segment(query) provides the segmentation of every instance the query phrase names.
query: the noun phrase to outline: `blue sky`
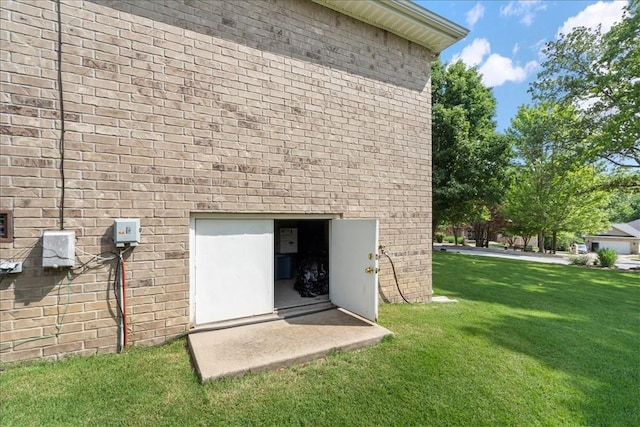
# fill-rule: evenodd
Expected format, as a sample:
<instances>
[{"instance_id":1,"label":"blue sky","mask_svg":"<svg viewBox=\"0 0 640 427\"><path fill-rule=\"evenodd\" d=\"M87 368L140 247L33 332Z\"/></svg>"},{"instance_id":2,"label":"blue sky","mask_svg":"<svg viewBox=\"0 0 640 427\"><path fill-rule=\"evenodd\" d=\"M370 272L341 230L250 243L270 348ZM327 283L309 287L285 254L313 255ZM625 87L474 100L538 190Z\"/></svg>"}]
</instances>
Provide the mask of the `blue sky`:
<instances>
[{"instance_id":1,"label":"blue sky","mask_svg":"<svg viewBox=\"0 0 640 427\"><path fill-rule=\"evenodd\" d=\"M469 66L477 66L483 77L483 82L492 89L497 101L497 124L500 131L506 129L520 105L532 103L527 91L529 84L540 70L540 64L544 59L540 51L546 42L556 39L560 32L566 33L576 26L596 27L600 23L605 31L615 22L620 20L626 1L534 1L450 1L412 0L418 4L470 30L467 37L441 53L442 62L449 62L461 59Z\"/></svg>"}]
</instances>

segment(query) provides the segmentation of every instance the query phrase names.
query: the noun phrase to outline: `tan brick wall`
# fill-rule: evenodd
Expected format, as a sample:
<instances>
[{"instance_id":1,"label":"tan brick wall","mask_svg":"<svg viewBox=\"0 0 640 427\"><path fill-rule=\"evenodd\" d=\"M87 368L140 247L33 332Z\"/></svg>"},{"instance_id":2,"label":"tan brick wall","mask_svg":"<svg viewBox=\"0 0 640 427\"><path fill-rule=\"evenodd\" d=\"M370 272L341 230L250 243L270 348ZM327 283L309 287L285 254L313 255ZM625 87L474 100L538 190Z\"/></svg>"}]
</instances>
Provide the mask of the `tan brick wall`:
<instances>
[{"instance_id":1,"label":"tan brick wall","mask_svg":"<svg viewBox=\"0 0 640 427\"><path fill-rule=\"evenodd\" d=\"M413 300L427 301L431 293L431 161L429 51L393 35L308 1L231 1L131 2L62 0L66 172L65 229L76 230L78 264L98 254L108 258L114 249L111 238L114 217L141 217L143 243L127 254L128 303L130 343L151 345L185 332L189 326L189 220L193 212L228 212L340 214L347 218L380 218L380 239L394 259L401 287ZM1 244L2 257L24 261L24 273L6 276L0 284L1 361L114 351L116 347L116 310L112 287L114 263L106 261L95 268L74 271L68 282L66 272L41 269L41 237L44 230L59 228L60 171L56 12L54 1L2 1L0 6L1 208L14 210L15 241ZM387 300L400 301L388 262L381 260L381 289Z\"/></svg>"}]
</instances>

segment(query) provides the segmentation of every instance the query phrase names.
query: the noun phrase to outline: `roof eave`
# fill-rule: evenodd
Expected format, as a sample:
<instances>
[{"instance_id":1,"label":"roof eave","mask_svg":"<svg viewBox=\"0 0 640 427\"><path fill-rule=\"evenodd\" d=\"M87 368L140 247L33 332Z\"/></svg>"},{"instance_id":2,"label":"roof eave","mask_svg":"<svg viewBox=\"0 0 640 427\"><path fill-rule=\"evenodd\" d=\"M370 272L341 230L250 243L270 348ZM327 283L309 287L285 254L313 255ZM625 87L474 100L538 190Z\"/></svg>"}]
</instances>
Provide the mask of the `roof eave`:
<instances>
[{"instance_id":1,"label":"roof eave","mask_svg":"<svg viewBox=\"0 0 640 427\"><path fill-rule=\"evenodd\" d=\"M465 37L469 31L465 28L434 13L408 0L378 0L356 1L334 0L311 0L317 3L364 22L390 32L427 48L436 56L447 48Z\"/></svg>"}]
</instances>

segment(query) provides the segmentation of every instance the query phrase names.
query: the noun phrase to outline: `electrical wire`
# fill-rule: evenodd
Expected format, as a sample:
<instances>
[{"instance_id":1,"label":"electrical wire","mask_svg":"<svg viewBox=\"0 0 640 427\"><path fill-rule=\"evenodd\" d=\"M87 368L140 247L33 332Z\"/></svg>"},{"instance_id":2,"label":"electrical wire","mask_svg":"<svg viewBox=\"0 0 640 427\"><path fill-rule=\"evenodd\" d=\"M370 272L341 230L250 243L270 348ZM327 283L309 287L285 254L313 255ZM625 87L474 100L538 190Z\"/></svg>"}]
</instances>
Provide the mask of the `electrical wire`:
<instances>
[{"instance_id":1,"label":"electrical wire","mask_svg":"<svg viewBox=\"0 0 640 427\"><path fill-rule=\"evenodd\" d=\"M67 279L67 298L64 310L60 318L60 320L56 320L56 331L54 334L50 334L38 337L23 339L5 343L1 347L0 345L0 350L5 350L9 348L13 348L16 346L44 339L58 337L60 335L68 309L70 303L71 291L71 273L68 268L66 277Z\"/></svg>"},{"instance_id":2,"label":"electrical wire","mask_svg":"<svg viewBox=\"0 0 640 427\"><path fill-rule=\"evenodd\" d=\"M119 252L116 267L113 284L116 303L118 310L118 335L117 352L121 353L128 344L128 328L126 316L126 277L125 262L122 255L127 251L125 250Z\"/></svg>"},{"instance_id":3,"label":"electrical wire","mask_svg":"<svg viewBox=\"0 0 640 427\"><path fill-rule=\"evenodd\" d=\"M74 272L74 274L78 275L89 269L98 268L104 265L104 264L118 259L119 257L117 253L110 251L104 251L97 255L94 255L83 250L76 246L77 251L83 254L91 257L89 260L76 267L70 267ZM120 252L123 255L133 248L130 246ZM101 255L108 254L114 255L110 257L105 257Z\"/></svg>"},{"instance_id":4,"label":"electrical wire","mask_svg":"<svg viewBox=\"0 0 640 427\"><path fill-rule=\"evenodd\" d=\"M122 327L123 309L120 300L121 300L120 293L120 284L121 264L119 260L116 264L113 285L114 294L116 302L118 313L118 330L117 351L118 353L122 352L123 348L122 335Z\"/></svg>"},{"instance_id":5,"label":"electrical wire","mask_svg":"<svg viewBox=\"0 0 640 427\"><path fill-rule=\"evenodd\" d=\"M27 246L23 248L17 252L13 253L13 256L10 258L13 260L25 259L26 258L28 253L37 247L41 247L40 240L37 241L37 242L31 245Z\"/></svg>"},{"instance_id":6,"label":"electrical wire","mask_svg":"<svg viewBox=\"0 0 640 427\"><path fill-rule=\"evenodd\" d=\"M124 348L128 345L128 324L126 316L126 273L124 255L134 247L130 246L116 253L107 251L103 252L98 255L93 255L91 259L77 267L68 268L66 272L67 283L66 290L67 296L64 310L56 322L56 332L52 334L48 334L43 336L18 340L0 344L0 350L3 350L27 343L44 339L58 337L61 333L65 318L69 307L71 295L71 286L72 274L76 275L81 274L84 270L101 266L106 263L112 261L117 260L115 267L115 275L113 285L118 310L120 331L119 336L118 353L122 352ZM0 282L5 279L9 272L0 272ZM102 255L108 253L113 254L113 257L103 257ZM79 248L75 249L87 255L92 255L84 251ZM95 261L95 266L89 265ZM82 270L76 274L75 270Z\"/></svg>"},{"instance_id":7,"label":"electrical wire","mask_svg":"<svg viewBox=\"0 0 640 427\"><path fill-rule=\"evenodd\" d=\"M0 283L7 277L10 271L11 270L4 270L0 271Z\"/></svg>"},{"instance_id":8,"label":"electrical wire","mask_svg":"<svg viewBox=\"0 0 640 427\"><path fill-rule=\"evenodd\" d=\"M92 258L75 267L71 267L75 275L79 275L86 271L90 269L102 267L104 264L118 259L118 255L114 252L110 251L101 252L100 254L96 255L91 254L83 250L76 246L77 251ZM111 257L107 257L101 256L105 254L111 254ZM123 254L127 251L125 250Z\"/></svg>"},{"instance_id":9,"label":"electrical wire","mask_svg":"<svg viewBox=\"0 0 640 427\"><path fill-rule=\"evenodd\" d=\"M78 266L69 268L74 272L74 275L79 275L83 273L87 270L101 267L108 261L112 261L118 258L114 257L111 259L99 259L96 257L94 257L83 263Z\"/></svg>"},{"instance_id":10,"label":"electrical wire","mask_svg":"<svg viewBox=\"0 0 640 427\"><path fill-rule=\"evenodd\" d=\"M75 247L76 251L88 256L92 256L93 258L91 259L96 259L102 261L112 261L116 259L118 257L116 253L111 251L104 251L97 255L95 255L85 251L78 247ZM106 254L107 253L114 255L114 256L108 258L104 257L102 257L102 254ZM126 252L126 250L122 252Z\"/></svg>"},{"instance_id":11,"label":"electrical wire","mask_svg":"<svg viewBox=\"0 0 640 427\"><path fill-rule=\"evenodd\" d=\"M389 261L391 265L395 282L398 291L400 295L405 302L409 304L412 304L404 295L401 290L399 284L394 264L392 258L386 253L384 249L380 248L380 253L386 257Z\"/></svg>"},{"instance_id":12,"label":"electrical wire","mask_svg":"<svg viewBox=\"0 0 640 427\"><path fill-rule=\"evenodd\" d=\"M56 323L57 332L56 332L55 336L58 337L61 331L63 323L64 323L64 319L68 311L69 304L71 295L71 272L68 268L67 271L67 302L66 302L64 311L61 317L59 322Z\"/></svg>"},{"instance_id":13,"label":"electrical wire","mask_svg":"<svg viewBox=\"0 0 640 427\"><path fill-rule=\"evenodd\" d=\"M59 144L60 160L61 193L60 198L59 216L60 230L64 230L64 215L65 193L66 182L65 181L65 170L64 166L65 156L65 126L64 105L62 79L62 28L61 5L60 0L57 0L57 17L58 43L57 56L58 68L57 72L60 118L60 140Z\"/></svg>"},{"instance_id":14,"label":"electrical wire","mask_svg":"<svg viewBox=\"0 0 640 427\"><path fill-rule=\"evenodd\" d=\"M119 255L121 266L121 293L122 303L123 333L124 335L123 340L123 344L126 349L128 342L128 325L127 318L126 301L127 303L126 294L126 274L125 263L124 259L122 255L125 252L121 251Z\"/></svg>"}]
</instances>

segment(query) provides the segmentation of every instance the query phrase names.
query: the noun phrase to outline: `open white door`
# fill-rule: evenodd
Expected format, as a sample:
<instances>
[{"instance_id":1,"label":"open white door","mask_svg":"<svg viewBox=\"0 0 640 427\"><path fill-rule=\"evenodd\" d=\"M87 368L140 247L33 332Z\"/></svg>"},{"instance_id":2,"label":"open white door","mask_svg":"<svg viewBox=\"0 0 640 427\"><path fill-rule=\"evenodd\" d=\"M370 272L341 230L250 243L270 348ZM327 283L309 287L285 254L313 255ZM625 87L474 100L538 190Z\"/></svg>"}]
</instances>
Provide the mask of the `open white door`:
<instances>
[{"instance_id":1,"label":"open white door","mask_svg":"<svg viewBox=\"0 0 640 427\"><path fill-rule=\"evenodd\" d=\"M378 220L344 220L336 219L331 221L330 244L330 261L329 265L330 277L329 285L331 302L336 305L372 321L377 321L378 311L378 261L376 256L378 247Z\"/></svg>"},{"instance_id":2,"label":"open white door","mask_svg":"<svg viewBox=\"0 0 640 427\"><path fill-rule=\"evenodd\" d=\"M255 219L196 219L195 235L195 321L198 325L273 312L273 220Z\"/></svg>"}]
</instances>

